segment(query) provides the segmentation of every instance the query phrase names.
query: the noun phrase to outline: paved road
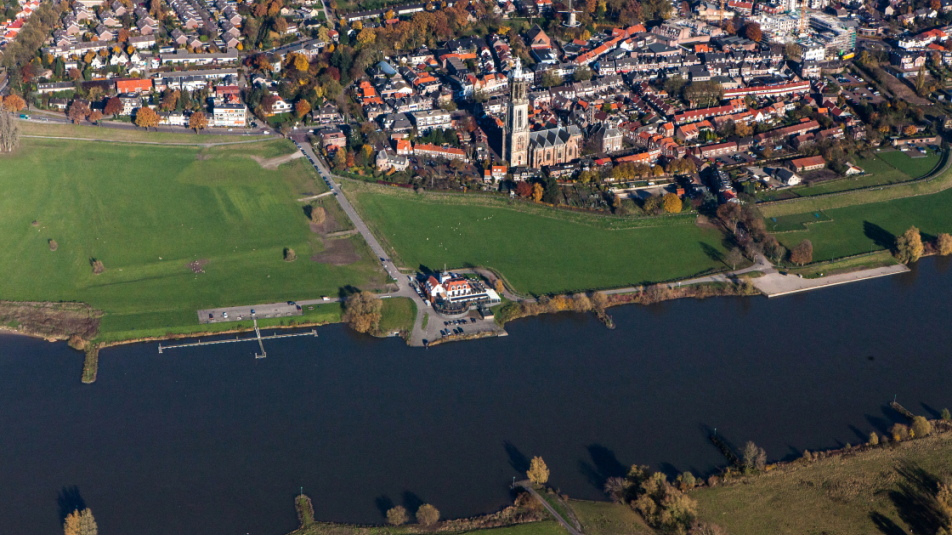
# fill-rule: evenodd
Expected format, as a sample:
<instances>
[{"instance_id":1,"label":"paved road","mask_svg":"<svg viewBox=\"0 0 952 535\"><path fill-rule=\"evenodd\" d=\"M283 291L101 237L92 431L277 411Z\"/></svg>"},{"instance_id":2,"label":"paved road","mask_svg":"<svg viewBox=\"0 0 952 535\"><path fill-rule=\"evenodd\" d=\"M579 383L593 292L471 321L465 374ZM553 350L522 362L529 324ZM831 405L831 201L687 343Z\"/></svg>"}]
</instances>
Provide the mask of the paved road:
<instances>
[{"instance_id":1,"label":"paved road","mask_svg":"<svg viewBox=\"0 0 952 535\"><path fill-rule=\"evenodd\" d=\"M314 152L311 146L307 141L305 132L297 132L290 136L296 145L308 158L320 175L327 183L341 207L376 256L381 262L385 270L395 282L398 290L392 293L392 297L405 297L413 300L417 308L417 314L409 342L410 346L423 346L431 339L423 328L423 319L429 313L432 317L429 323L436 319L436 314L411 286L409 277L401 273L389 257L378 241L346 197L341 191L338 179L324 165Z\"/></svg>"}]
</instances>

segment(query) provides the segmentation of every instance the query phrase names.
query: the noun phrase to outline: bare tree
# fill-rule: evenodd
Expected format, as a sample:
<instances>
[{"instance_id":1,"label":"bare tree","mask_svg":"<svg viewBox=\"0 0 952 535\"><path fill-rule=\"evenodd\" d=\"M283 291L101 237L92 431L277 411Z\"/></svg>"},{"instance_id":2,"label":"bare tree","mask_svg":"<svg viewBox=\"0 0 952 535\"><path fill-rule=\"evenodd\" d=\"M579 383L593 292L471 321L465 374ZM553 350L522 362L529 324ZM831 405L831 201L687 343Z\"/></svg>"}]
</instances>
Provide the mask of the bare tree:
<instances>
[{"instance_id":1,"label":"bare tree","mask_svg":"<svg viewBox=\"0 0 952 535\"><path fill-rule=\"evenodd\" d=\"M20 135L18 122L14 120L11 114L5 111L0 111L0 152L12 152L18 146Z\"/></svg>"},{"instance_id":2,"label":"bare tree","mask_svg":"<svg viewBox=\"0 0 952 535\"><path fill-rule=\"evenodd\" d=\"M757 446L752 441L748 441L745 446L743 455L744 467L748 470L756 469L761 470L766 466L766 453L764 449Z\"/></svg>"},{"instance_id":3,"label":"bare tree","mask_svg":"<svg viewBox=\"0 0 952 535\"><path fill-rule=\"evenodd\" d=\"M725 258L725 262L731 265L731 269L735 270L737 264L743 261L744 257L743 253L739 249L735 247L730 249L727 254Z\"/></svg>"}]
</instances>

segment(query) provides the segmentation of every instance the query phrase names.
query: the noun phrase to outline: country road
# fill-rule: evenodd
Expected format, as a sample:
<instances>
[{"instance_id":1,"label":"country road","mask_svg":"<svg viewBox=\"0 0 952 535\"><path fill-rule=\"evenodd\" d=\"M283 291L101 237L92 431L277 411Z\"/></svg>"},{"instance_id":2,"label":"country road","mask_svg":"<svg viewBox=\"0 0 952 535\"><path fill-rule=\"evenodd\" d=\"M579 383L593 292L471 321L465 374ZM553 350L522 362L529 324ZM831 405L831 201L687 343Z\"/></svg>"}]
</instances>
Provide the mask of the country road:
<instances>
[{"instance_id":1,"label":"country road","mask_svg":"<svg viewBox=\"0 0 952 535\"><path fill-rule=\"evenodd\" d=\"M292 134L290 138L312 163L319 174L329 185L333 194L343 210L375 255L381 262L385 270L395 282L398 291L390 294L394 297L404 297L412 299L416 305L417 315L414 322L414 326L408 341L410 346L424 346L429 340L425 338L427 332L423 327L424 319L428 313L435 313L411 286L408 277L400 272L381 245L341 190L338 178L331 173L314 152L310 144L306 139L306 132Z\"/></svg>"}]
</instances>

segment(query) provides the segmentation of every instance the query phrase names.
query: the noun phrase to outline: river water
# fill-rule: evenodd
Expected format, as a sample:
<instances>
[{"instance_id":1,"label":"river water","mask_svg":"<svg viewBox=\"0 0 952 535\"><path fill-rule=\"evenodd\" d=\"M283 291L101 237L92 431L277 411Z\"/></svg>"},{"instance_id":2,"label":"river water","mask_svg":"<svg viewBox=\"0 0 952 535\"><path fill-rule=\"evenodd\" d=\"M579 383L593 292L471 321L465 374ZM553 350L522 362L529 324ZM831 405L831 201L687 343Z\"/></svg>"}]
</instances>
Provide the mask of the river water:
<instances>
[{"instance_id":1,"label":"river water","mask_svg":"<svg viewBox=\"0 0 952 535\"><path fill-rule=\"evenodd\" d=\"M427 350L407 348L400 339L376 340L352 334L340 325L318 329L320 337L268 341L268 359L256 360L251 342L156 353L156 343L114 348L102 352L98 382L81 385L82 356L63 345L10 336L0 337L0 529L6 535L58 533L61 511L81 502L93 510L103 534L283 535L296 526L293 497L301 487L311 496L319 519L379 524L390 505L431 502L450 518L492 511L508 503L508 485L533 455L542 455L552 471L551 482L573 497L600 499L604 478L624 473L632 462L671 472L712 473L724 460L705 438L712 428L736 446L753 439L775 460L799 456L804 451L861 442L874 430L883 431L897 417L886 405L895 395L909 410L931 416L952 403L949 317L952 291L948 261L929 259L908 274L781 298L724 298L612 309L618 329L610 330L588 316L567 314L523 320L508 325L509 337L440 346Z\"/></svg>"}]
</instances>

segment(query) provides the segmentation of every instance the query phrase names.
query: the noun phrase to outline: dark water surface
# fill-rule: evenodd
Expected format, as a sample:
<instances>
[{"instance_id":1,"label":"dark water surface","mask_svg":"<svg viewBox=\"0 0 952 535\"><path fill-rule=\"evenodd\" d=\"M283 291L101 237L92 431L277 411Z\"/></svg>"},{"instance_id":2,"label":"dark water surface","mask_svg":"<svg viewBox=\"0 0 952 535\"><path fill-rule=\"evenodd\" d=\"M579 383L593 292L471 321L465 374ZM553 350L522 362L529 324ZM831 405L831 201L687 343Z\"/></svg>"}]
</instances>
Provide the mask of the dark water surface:
<instances>
[{"instance_id":1,"label":"dark water surface","mask_svg":"<svg viewBox=\"0 0 952 535\"><path fill-rule=\"evenodd\" d=\"M379 523L390 504L433 503L450 518L492 511L508 502L507 485L532 455L542 455L552 471L552 482L573 497L599 499L604 478L623 473L632 462L705 475L724 462L705 437L711 427L738 446L751 439L766 448L771 460L800 455L801 451L862 442L871 430L883 431L895 416L885 405L895 396L913 412L933 415L951 403L952 291L948 262L928 259L914 273L772 300L725 298L611 310L618 328L612 332L589 317L566 314L511 323L508 338L451 344L427 350L409 349L399 339L375 340L353 335L339 325L319 329L320 337L268 341L268 359L255 361L251 343L157 353L155 343L104 350L97 384L80 384L82 356L64 346L13 336L0 337L0 532L11 535L60 532L60 505L82 501L94 511L102 534L282 535L297 525L292 499L301 486L312 497L319 519Z\"/></svg>"}]
</instances>

